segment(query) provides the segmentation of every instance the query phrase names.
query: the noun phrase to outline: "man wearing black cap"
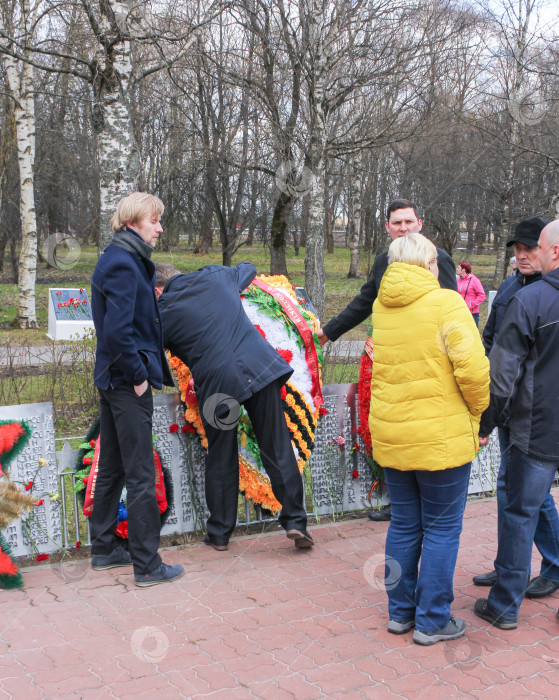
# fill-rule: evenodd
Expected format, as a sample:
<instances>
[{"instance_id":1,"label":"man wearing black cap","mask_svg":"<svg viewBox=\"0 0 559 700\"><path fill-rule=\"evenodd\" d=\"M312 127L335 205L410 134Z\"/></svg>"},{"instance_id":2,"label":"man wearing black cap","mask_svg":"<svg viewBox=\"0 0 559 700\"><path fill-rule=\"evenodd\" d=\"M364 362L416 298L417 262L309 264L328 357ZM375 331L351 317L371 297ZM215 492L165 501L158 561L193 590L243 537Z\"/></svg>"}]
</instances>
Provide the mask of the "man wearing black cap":
<instances>
[{"instance_id":1,"label":"man wearing black cap","mask_svg":"<svg viewBox=\"0 0 559 700\"><path fill-rule=\"evenodd\" d=\"M538 242L541 232L549 222L541 217L534 217L520 222L516 227L514 236L506 243L508 247L514 245L518 270L502 283L494 300L483 334L483 343L488 354L493 346L494 341L501 326L505 309L510 301L520 290L542 278L541 264L538 255ZM549 492L540 510L534 541L542 557L540 575L531 580L527 586L525 595L530 598L544 597L559 589L559 516L553 498ZM501 417L498 428L501 457L499 473L497 479L498 531L502 530L503 516L506 503L506 494L505 481L510 449L510 433L507 414ZM496 570L473 578L474 584L481 586L492 586L497 580Z\"/></svg>"},{"instance_id":2,"label":"man wearing black cap","mask_svg":"<svg viewBox=\"0 0 559 700\"><path fill-rule=\"evenodd\" d=\"M487 444L488 435L501 420L503 413L507 412L510 429L510 449L507 461L505 510L499 528L498 547L495 563L498 576L487 597L478 599L474 606L474 614L501 629L514 629L529 579L533 539L541 517L541 509L559 469L559 413L556 406L559 393L559 373L557 367L559 344L559 219L544 227L539 238L538 254L543 275L540 280L520 290L511 300L505 311L500 330L490 354L491 394L490 404L482 416L479 430L480 444Z\"/></svg>"}]
</instances>

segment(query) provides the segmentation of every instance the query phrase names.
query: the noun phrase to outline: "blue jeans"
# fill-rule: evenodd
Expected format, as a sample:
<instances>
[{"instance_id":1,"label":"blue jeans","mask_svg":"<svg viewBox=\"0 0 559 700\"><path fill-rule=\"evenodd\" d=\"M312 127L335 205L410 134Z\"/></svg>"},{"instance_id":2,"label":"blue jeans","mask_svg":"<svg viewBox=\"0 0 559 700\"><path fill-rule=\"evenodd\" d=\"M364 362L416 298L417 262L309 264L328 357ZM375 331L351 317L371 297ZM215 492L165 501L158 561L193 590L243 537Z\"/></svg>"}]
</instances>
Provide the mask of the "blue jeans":
<instances>
[{"instance_id":1,"label":"blue jeans","mask_svg":"<svg viewBox=\"0 0 559 700\"><path fill-rule=\"evenodd\" d=\"M402 622L415 619L416 628L424 632L439 630L448 624L450 616L450 607L453 600L453 580L469 480L471 463L462 466L438 471L402 471L392 468L385 468L385 476L391 502L392 514L386 540L385 586L388 594L390 619Z\"/></svg>"},{"instance_id":2,"label":"blue jeans","mask_svg":"<svg viewBox=\"0 0 559 700\"><path fill-rule=\"evenodd\" d=\"M494 611L505 618L516 619L529 577L532 552L532 546L541 508L548 494L559 466L559 460L547 461L528 456L513 445L509 448L509 457L505 475L506 502L499 531L497 556L495 562L498 578L489 595L489 602Z\"/></svg>"},{"instance_id":3,"label":"blue jeans","mask_svg":"<svg viewBox=\"0 0 559 700\"><path fill-rule=\"evenodd\" d=\"M539 512L536 529L534 536L534 542L542 557L540 575L548 579L559 582L559 515L552 495L548 493L545 498ZM498 428L501 457L500 467L497 479L498 531L501 532L503 525L503 516L506 504L505 478L509 459L510 441L510 432L508 428Z\"/></svg>"}]
</instances>

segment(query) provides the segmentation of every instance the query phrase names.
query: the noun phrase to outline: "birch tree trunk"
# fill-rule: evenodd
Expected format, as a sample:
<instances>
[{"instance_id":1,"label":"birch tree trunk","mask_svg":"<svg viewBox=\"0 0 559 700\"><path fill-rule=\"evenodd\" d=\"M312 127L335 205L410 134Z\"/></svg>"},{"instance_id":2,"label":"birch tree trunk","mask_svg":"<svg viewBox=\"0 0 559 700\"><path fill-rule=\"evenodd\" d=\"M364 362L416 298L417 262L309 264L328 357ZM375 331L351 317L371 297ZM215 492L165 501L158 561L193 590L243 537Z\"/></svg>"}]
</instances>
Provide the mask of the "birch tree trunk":
<instances>
[{"instance_id":1,"label":"birch tree trunk","mask_svg":"<svg viewBox=\"0 0 559 700\"><path fill-rule=\"evenodd\" d=\"M93 80L94 95L93 122L98 141L100 188L99 254L103 252L112 239L110 220L119 199L137 188L140 171L140 161L137 142L133 130L130 107L130 91L132 87L133 68L131 57L131 42L126 38L129 10L128 3L115 0L109 0L106 4L100 2L101 14L98 56L97 62L99 69ZM106 42L109 37L115 37L109 49Z\"/></svg>"},{"instance_id":2,"label":"birch tree trunk","mask_svg":"<svg viewBox=\"0 0 559 700\"><path fill-rule=\"evenodd\" d=\"M312 79L309 87L310 97L310 167L313 177L312 189L309 195L309 214L305 256L305 287L320 319L325 317L325 275L324 252L324 205L326 172L325 167L326 119L324 111L325 89L325 81L327 58L321 33L322 9L321 2L314 2L308 20L308 24L313 64Z\"/></svg>"},{"instance_id":3,"label":"birch tree trunk","mask_svg":"<svg viewBox=\"0 0 559 700\"><path fill-rule=\"evenodd\" d=\"M17 327L21 329L37 328L35 297L35 289L37 254L37 230L34 195L35 131L35 110L33 88L33 66L29 63L18 60L4 52L2 55L10 94L14 101L14 112L16 128L17 155L19 169L20 191L21 244L18 267L18 300ZM23 0L20 6L21 28L25 36L26 42L29 40L33 17L28 0ZM4 30L4 19L0 11L0 29ZM0 42L8 42L2 38Z\"/></svg>"}]
</instances>

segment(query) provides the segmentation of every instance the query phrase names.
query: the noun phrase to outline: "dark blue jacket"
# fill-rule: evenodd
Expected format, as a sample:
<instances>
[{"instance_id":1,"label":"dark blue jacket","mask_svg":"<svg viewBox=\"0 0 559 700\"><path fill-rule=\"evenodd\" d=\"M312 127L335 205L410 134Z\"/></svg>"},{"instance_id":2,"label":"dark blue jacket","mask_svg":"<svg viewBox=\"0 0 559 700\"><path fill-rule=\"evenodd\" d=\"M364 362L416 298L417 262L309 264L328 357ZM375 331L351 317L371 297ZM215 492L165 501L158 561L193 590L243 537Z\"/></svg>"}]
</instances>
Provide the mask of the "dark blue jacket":
<instances>
[{"instance_id":1,"label":"dark blue jacket","mask_svg":"<svg viewBox=\"0 0 559 700\"><path fill-rule=\"evenodd\" d=\"M377 297L382 278L388 266L388 253L384 252L376 256L372 271L369 279L362 287L358 295L335 317L322 328L329 340L334 341L349 330L357 326L371 315L373 304ZM439 281L441 288L451 289L457 292L456 267L452 258L446 251L437 248L439 272Z\"/></svg>"},{"instance_id":2,"label":"dark blue jacket","mask_svg":"<svg viewBox=\"0 0 559 700\"><path fill-rule=\"evenodd\" d=\"M138 385L147 379L154 388L161 388L163 384L174 386L163 348L160 317L154 293L155 269L151 260L111 244L107 248L98 261L92 277L92 312L97 338L97 348L94 383L101 389L115 388L124 383Z\"/></svg>"},{"instance_id":3,"label":"dark blue jacket","mask_svg":"<svg viewBox=\"0 0 559 700\"><path fill-rule=\"evenodd\" d=\"M526 286L541 279L543 274L539 271L531 275L524 275L517 269L514 274L509 277L500 285L491 307L491 311L488 317L482 336L482 342L488 355L500 328L506 307L510 300L515 294Z\"/></svg>"},{"instance_id":4,"label":"dark blue jacket","mask_svg":"<svg viewBox=\"0 0 559 700\"><path fill-rule=\"evenodd\" d=\"M215 393L227 394L240 403L278 378L287 381L293 370L264 338L251 322L243 309L240 294L256 276L256 269L252 264L244 262L232 268L215 265L206 266L193 273L176 275L168 281L159 300L165 347L185 363L191 370L201 411L206 400Z\"/></svg>"},{"instance_id":5,"label":"dark blue jacket","mask_svg":"<svg viewBox=\"0 0 559 700\"><path fill-rule=\"evenodd\" d=\"M487 436L498 423L503 413L508 412L508 424L511 444L529 456L545 460L559 460L559 374L557 361L559 349L559 268L543 276L540 280L518 291L508 304L503 317L501 327L490 352L491 396L490 405L481 417L480 436Z\"/></svg>"}]
</instances>

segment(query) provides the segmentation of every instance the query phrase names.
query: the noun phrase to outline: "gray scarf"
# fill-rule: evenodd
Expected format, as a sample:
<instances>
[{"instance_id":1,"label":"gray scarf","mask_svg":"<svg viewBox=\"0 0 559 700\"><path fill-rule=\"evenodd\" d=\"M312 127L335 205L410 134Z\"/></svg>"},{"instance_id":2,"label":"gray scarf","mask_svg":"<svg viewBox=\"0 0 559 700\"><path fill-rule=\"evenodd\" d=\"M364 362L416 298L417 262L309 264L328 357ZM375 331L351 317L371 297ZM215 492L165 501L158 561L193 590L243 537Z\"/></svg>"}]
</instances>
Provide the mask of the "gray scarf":
<instances>
[{"instance_id":1,"label":"gray scarf","mask_svg":"<svg viewBox=\"0 0 559 700\"><path fill-rule=\"evenodd\" d=\"M154 249L147 243L129 229L124 229L113 234L112 244L129 252L136 253L142 258L149 260Z\"/></svg>"}]
</instances>

